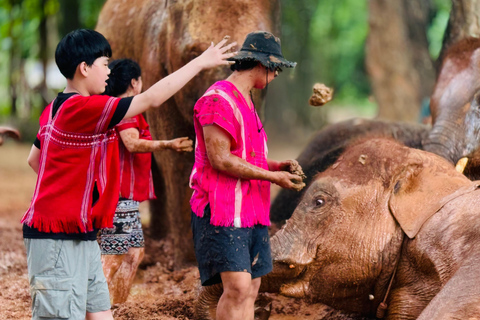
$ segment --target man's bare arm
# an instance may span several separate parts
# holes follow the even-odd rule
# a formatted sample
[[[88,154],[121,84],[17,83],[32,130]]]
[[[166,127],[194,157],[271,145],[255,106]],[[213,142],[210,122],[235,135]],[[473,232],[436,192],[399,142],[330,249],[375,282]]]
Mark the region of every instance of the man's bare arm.
[[[232,176],[244,179],[266,180],[288,189],[301,190],[303,187],[302,178],[298,176],[285,171],[272,171],[266,170],[251,164],[241,158],[236,156],[231,153],[231,145],[230,136],[221,128],[215,125],[211,125],[203,128],[205,142],[207,153],[210,163],[214,169],[224,172]]]

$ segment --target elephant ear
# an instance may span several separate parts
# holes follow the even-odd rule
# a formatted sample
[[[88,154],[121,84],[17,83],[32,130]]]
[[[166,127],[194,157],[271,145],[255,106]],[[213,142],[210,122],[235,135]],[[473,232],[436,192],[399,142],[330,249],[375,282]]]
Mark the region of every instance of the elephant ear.
[[[480,181],[472,182],[462,175],[455,171],[453,167],[451,169],[441,168],[427,161],[408,165],[394,178],[392,184],[393,186],[389,200],[389,209],[403,230],[409,238],[414,238],[424,223],[447,203],[457,197],[474,190],[480,185]]]

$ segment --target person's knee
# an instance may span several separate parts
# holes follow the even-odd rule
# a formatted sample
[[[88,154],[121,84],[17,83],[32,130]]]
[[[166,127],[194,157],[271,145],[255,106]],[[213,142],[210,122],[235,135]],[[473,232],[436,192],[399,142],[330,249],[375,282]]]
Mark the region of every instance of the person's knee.
[[[234,283],[229,283],[226,287],[224,284],[224,293],[223,293],[227,299],[236,301],[237,303],[241,303],[243,302],[251,296],[251,283],[243,282],[232,282]]]
[[[124,262],[125,262],[136,267],[139,265],[144,256],[144,248],[130,248],[126,255],[125,254]]]

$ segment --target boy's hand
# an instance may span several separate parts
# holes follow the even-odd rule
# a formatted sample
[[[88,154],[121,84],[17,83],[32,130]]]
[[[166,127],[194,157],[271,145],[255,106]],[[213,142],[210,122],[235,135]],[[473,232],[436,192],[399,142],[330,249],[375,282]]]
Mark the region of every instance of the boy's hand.
[[[193,151],[193,141],[191,140],[187,137],[180,137],[182,138],[177,138],[169,141],[167,145],[168,147],[169,148],[174,150],[178,152],[189,152]]]
[[[280,186],[280,187],[293,190],[298,191],[302,190],[305,186],[305,184],[301,176],[284,171],[276,171],[275,173],[274,171],[275,177],[275,178],[272,182]]]
[[[231,43],[225,46],[224,46],[229,39],[229,36],[225,36],[223,40],[216,45],[212,43],[208,49],[203,52],[200,56],[196,58],[201,68],[202,69],[206,69],[215,67],[221,65],[230,65],[236,62],[225,60],[234,56],[238,53],[236,52],[228,52],[232,47],[236,45],[236,42]]]

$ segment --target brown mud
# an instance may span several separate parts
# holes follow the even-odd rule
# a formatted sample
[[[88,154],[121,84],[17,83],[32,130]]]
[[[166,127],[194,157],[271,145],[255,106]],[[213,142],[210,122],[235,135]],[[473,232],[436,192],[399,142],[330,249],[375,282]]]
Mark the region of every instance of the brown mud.
[[[25,162],[31,146],[17,144],[9,141],[0,148],[0,233],[2,240],[0,244],[0,319],[5,320],[13,319],[17,320],[30,319],[31,315],[30,307],[31,301],[29,289],[25,251],[23,241],[20,220],[28,206],[34,187],[36,176]],[[137,274],[130,295],[125,303],[114,305],[112,309],[115,319],[127,320],[148,320],[193,319],[194,302],[196,298],[196,289],[199,283],[198,269],[194,266],[174,271],[172,267],[172,248],[167,241],[153,241],[146,231],[146,255]],[[326,319],[352,319],[320,304],[309,304],[302,300],[285,297],[274,294],[265,294],[266,298],[271,299],[273,303],[270,319],[286,320],[297,319],[315,320]]]

